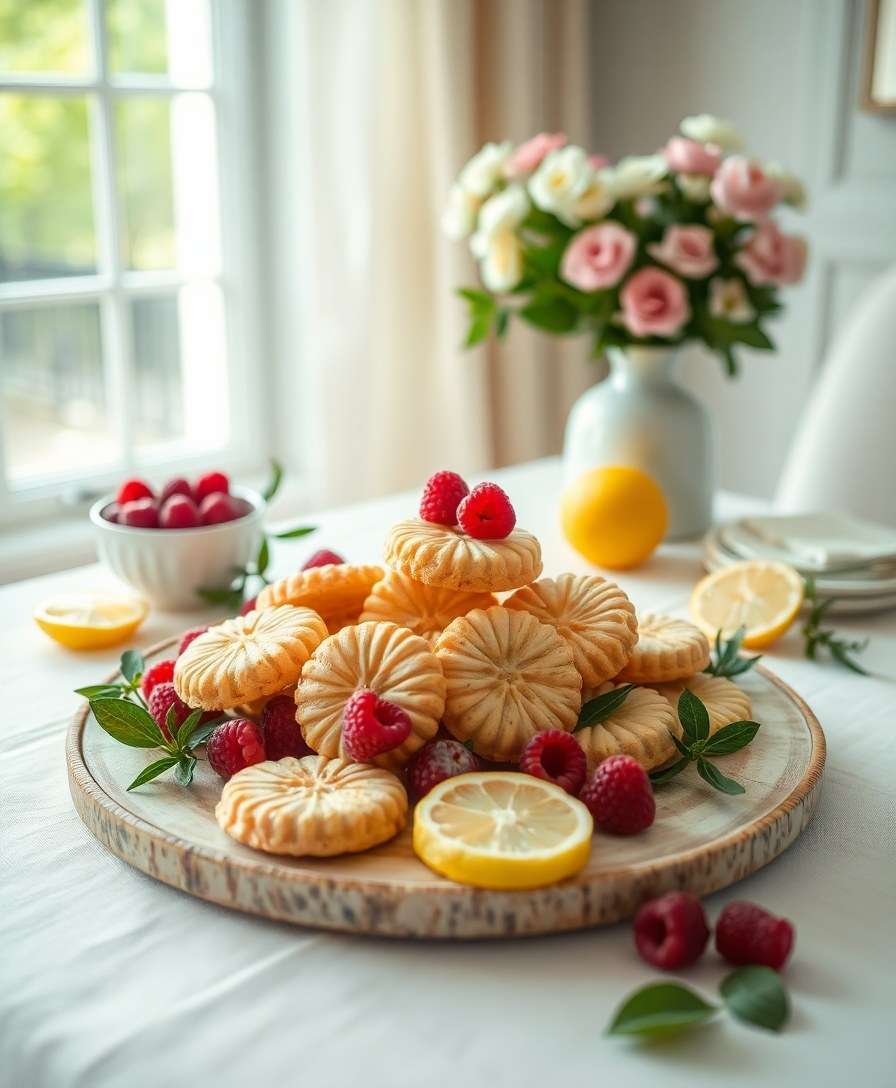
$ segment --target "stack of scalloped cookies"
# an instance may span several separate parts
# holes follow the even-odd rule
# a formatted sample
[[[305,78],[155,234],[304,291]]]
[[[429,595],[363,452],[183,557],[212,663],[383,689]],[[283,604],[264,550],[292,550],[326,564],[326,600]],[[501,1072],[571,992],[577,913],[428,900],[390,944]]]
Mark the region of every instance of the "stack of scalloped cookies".
[[[543,579],[540,544],[533,534],[516,528],[505,539],[479,540],[454,529],[412,518],[392,526],[385,545],[386,569],[370,565],[327,565],[294,574],[261,590],[255,612],[220,623],[194,641],[177,662],[173,681],[181,699],[204,710],[256,713],[275,695],[294,691],[297,719],[306,743],[317,755],[264,762],[242,770],[226,783],[215,814],[222,828],[239,842],[272,853],[322,856],[364,850],[394,836],[407,824],[408,799],[400,774],[414,754],[442,728],[488,761],[514,763],[533,734],[546,729],[575,730],[584,702],[623,683],[637,686],[610,717],[573,733],[587,756],[589,772],[611,754],[628,753],[649,771],[676,756],[672,734],[681,735],[675,704],[685,685],[706,703],[712,731],[750,715],[749,697],[729,680],[701,674],[710,659],[707,638],[691,623],[658,614],[640,614],[618,585],[600,576],[565,574]],[[342,745],[342,716],[347,700],[362,687],[401,707],[411,719],[411,731],[404,743],[364,765],[351,762]]]

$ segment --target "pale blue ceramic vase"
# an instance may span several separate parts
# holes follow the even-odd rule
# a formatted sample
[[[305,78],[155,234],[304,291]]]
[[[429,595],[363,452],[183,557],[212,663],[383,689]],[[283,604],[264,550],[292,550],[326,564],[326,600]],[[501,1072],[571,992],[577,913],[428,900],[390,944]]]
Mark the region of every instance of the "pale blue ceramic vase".
[[[686,539],[705,533],[711,524],[715,478],[715,449],[711,421],[704,405],[674,380],[676,350],[632,347],[608,349],[610,372],[608,378],[587,390],[574,404],[567,422],[564,450],[564,481],[569,484],[587,469],[607,465],[628,465],[640,468],[654,478],[663,490],[669,509],[668,540]]]

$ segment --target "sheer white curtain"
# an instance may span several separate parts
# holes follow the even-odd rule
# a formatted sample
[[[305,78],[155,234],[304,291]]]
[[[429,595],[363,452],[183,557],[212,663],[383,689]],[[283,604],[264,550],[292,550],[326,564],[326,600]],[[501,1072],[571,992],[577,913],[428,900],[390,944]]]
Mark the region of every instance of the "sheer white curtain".
[[[549,343],[522,329],[514,331],[505,344],[463,353],[464,314],[453,288],[474,282],[475,270],[465,248],[442,238],[438,225],[448,186],[461,165],[486,139],[523,139],[542,128],[565,129],[576,142],[588,141],[586,0],[284,0],[270,6],[266,45],[271,113],[266,119],[271,183],[268,239],[274,258],[270,295],[278,400],[284,408],[279,445],[295,458],[302,450],[320,501],[340,501],[416,485],[428,472],[446,466],[471,472],[555,450],[570,400],[593,376],[586,346]]]

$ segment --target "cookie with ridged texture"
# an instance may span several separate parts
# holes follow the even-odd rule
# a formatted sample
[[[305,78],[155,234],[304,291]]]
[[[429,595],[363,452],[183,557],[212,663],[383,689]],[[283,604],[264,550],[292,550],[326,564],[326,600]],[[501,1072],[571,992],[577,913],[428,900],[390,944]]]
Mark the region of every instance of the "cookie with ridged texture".
[[[677,715],[677,705],[680,694],[686,687],[705,704],[709,716],[710,736],[724,726],[735,721],[750,720],[752,711],[751,702],[748,695],[729,679],[699,673],[691,677],[667,683],[651,685],[655,690],[666,698]]]
[[[589,774],[606,758],[620,754],[630,755],[647,771],[660,766],[676,755],[677,750],[671,735],[681,737],[681,726],[668,700],[653,689],[637,687],[630,691],[622,704],[602,722],[576,730],[574,736],[586,754]],[[586,690],[583,697],[583,706],[591,699],[614,690],[623,685],[607,682],[592,690]]]
[[[638,618],[638,640],[628,661],[618,675],[616,680],[645,684],[673,681],[700,673],[710,662],[710,650],[707,638],[697,627],[687,621],[656,613],[643,613]]]
[[[321,857],[362,851],[391,839],[407,824],[408,802],[405,788],[395,774],[374,766],[314,755],[301,758],[286,757],[278,761],[266,761],[243,769],[226,782],[214,813],[219,825],[232,838],[252,848],[274,854]]]
[[[527,611],[541,622],[551,624],[569,644],[573,652],[574,662],[582,676],[584,685],[593,687],[617,675],[627,662],[636,644],[638,633],[635,608],[627,596],[616,583],[596,575],[562,574],[555,578],[544,578],[519,590],[504,602],[505,607]]]
[[[496,761],[516,760],[529,740],[537,733],[548,729],[572,730],[576,722],[581,703],[581,677],[573,662],[573,651],[552,625],[542,623],[529,613],[495,606],[484,610],[475,610],[451,622],[436,642],[435,651],[445,674],[447,689],[444,724],[456,739],[469,743],[477,754]]]
[[[429,523],[419,519],[408,519],[393,526],[388,534],[384,556],[388,565],[415,580],[433,586],[461,591],[487,593],[512,590],[527,584],[539,576],[542,568],[540,544],[535,536],[522,529],[514,529],[506,538],[491,540],[473,538],[459,529]]]
[[[311,608],[324,618],[331,634],[350,622],[355,622],[372,588],[383,576],[383,569],[377,565],[327,564],[295,573],[265,587],[258,593],[257,608],[262,609],[284,604]]]
[[[360,621],[387,621],[406,627],[432,644],[446,627],[455,619],[476,608],[483,609],[496,604],[495,598],[489,593],[472,593],[426,585],[399,571],[389,571],[373,588],[364,605]]]
[[[402,767],[418,749],[435,735],[444,709],[446,685],[441,666],[427,642],[407,629],[390,622],[363,622],[343,629],[320,644],[304,666],[296,694],[297,718],[306,742],[314,751],[331,758],[346,756],[342,743],[342,718],[346,703],[357,690],[366,688],[403,709],[411,719],[411,733],[400,747],[376,757],[372,762],[390,769]]]
[[[173,681],[178,695],[190,706],[210,710],[222,710],[253,704],[283,691],[296,683],[302,668],[312,652],[328,634],[321,616],[309,609],[285,605],[280,607],[252,611],[214,626],[192,641],[186,651],[176,659]]]

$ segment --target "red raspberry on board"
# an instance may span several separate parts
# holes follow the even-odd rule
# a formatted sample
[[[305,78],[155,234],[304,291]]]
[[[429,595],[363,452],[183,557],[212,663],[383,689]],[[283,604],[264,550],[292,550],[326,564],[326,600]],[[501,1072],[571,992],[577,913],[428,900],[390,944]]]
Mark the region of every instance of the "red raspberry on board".
[[[584,750],[570,733],[560,730],[552,729],[537,733],[526,745],[520,757],[520,770],[560,786],[573,796],[577,796],[585,781],[587,772],[587,761]]]
[[[435,473],[425,482],[419,508],[419,518],[431,523],[452,526],[457,525],[457,515],[459,503],[469,494],[469,487],[459,474],[448,470]]]
[[[306,561],[300,569],[305,570],[327,565],[340,565],[345,563],[345,559],[337,553],[327,549],[322,549],[313,553]]]
[[[175,664],[175,659],[164,659],[149,667],[142,677],[140,686],[144,698],[148,699],[155,686],[161,683],[172,682]]]
[[[164,503],[169,498],[173,495],[177,494],[185,496],[193,500],[194,498],[193,490],[189,483],[185,478],[179,477],[175,477],[168,480],[161,491],[159,498],[160,503]]]
[[[415,755],[407,771],[407,778],[411,791],[417,799],[422,798],[438,783],[456,775],[478,771],[481,766],[477,756],[459,741],[451,739],[438,739],[427,742]]]
[[[227,779],[246,767],[262,762],[267,758],[265,746],[259,727],[252,720],[237,718],[224,722],[212,732],[206,743],[206,755],[212,769],[222,778]]]
[[[406,740],[411,731],[411,720],[405,711],[397,705],[382,699],[369,689],[360,689],[354,693],[345,706],[342,719],[342,745],[349,758],[357,762],[367,762],[375,757],[398,747]]]
[[[159,512],[158,505],[155,499],[146,497],[127,502],[121,506],[119,512],[118,523],[132,527],[154,529],[158,527],[159,519]]]
[[[757,905],[746,901],[735,901],[726,905],[716,922],[715,937],[716,950],[732,965],[758,964],[781,970],[788,958],[794,945],[795,931],[791,922],[773,915]]]
[[[240,609],[240,615],[244,616],[255,609],[257,602],[257,595],[246,600]]]
[[[198,637],[203,634],[209,629],[208,625],[204,626],[199,626],[189,629],[182,634],[178,647],[178,657],[183,654],[190,644]]]
[[[178,493],[165,500],[161,508],[159,519],[159,526],[164,529],[184,529],[193,528],[200,525],[199,512],[191,497]]]
[[[154,494],[150,486],[144,481],[138,478],[132,478],[122,482],[116,495],[116,503],[120,506],[130,502],[145,498],[153,498]]]
[[[580,792],[579,797],[591,812],[596,825],[600,830],[620,835],[636,834],[646,829],[655,821],[655,800],[650,781],[645,771],[632,757],[625,755],[614,755],[602,761]]]
[[[278,695],[269,701],[262,710],[260,721],[268,760],[277,760],[289,756],[300,758],[313,753],[305,742],[296,718],[296,707],[294,699],[288,695]]]
[[[460,503],[457,510],[457,521],[463,531],[476,539],[504,539],[511,533],[516,523],[516,514],[505,491],[494,483],[483,483],[476,486]]]
[[[233,520],[240,515],[234,506],[230,496],[223,492],[214,492],[204,497],[201,501],[199,507],[199,517],[201,524],[205,526],[225,523]]]
[[[169,709],[174,707],[174,727],[179,728],[190,714],[191,710],[179,697],[171,681],[157,683],[150,693],[148,700],[148,710],[159,726],[168,741],[173,740],[167,725],[167,720]]]
[[[672,892],[643,904],[634,919],[633,926],[635,944],[639,954],[647,963],[664,970],[676,970],[693,964],[702,954],[709,938],[709,930],[702,905],[696,897],[686,892]]]
[[[193,492],[195,500],[198,504],[206,497],[214,493],[229,494],[229,479],[226,474],[218,471],[213,471],[203,475],[197,480]]]

